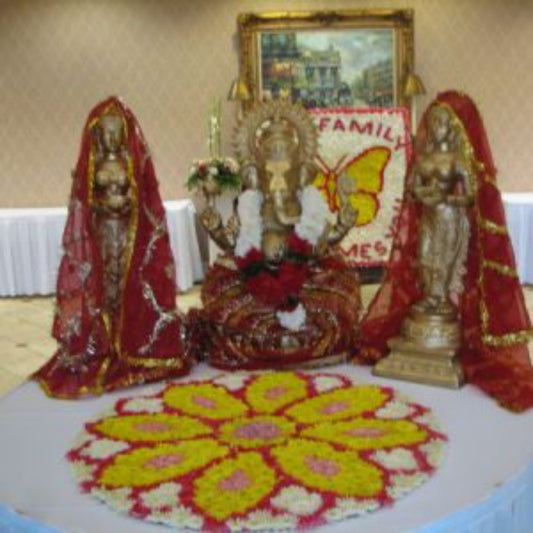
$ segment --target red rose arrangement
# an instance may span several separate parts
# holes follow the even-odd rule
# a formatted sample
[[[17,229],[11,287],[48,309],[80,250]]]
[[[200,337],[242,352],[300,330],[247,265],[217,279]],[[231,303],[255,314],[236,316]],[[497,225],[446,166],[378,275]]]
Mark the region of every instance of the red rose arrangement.
[[[309,275],[310,265],[313,255],[313,246],[301,238],[293,230],[288,237],[287,244],[287,253],[285,258],[278,266],[267,262],[262,251],[253,247],[245,256],[236,258],[237,265],[245,279],[246,287],[258,301],[274,307],[280,311],[291,311],[299,305],[299,295],[302,287]]]

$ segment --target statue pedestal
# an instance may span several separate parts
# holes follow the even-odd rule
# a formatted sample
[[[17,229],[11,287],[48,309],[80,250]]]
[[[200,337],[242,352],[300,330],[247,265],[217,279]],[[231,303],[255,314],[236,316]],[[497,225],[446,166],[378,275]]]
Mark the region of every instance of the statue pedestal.
[[[388,343],[391,350],[390,355],[380,361],[374,366],[373,373],[378,376],[387,377],[457,389],[463,384],[464,380],[462,369],[456,359],[456,355],[460,344],[460,326],[455,315],[441,315],[421,312],[412,310],[405,320],[402,329],[402,335],[391,339]]]

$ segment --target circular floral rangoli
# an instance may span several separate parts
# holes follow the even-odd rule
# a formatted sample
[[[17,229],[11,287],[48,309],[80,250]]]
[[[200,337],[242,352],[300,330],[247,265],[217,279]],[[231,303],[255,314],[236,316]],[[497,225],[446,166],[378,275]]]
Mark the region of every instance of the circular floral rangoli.
[[[68,455],[82,489],[102,500],[117,511],[150,521],[201,530],[289,529],[313,526],[373,511],[392,502],[422,484],[440,463],[446,439],[428,409],[411,401],[391,388],[352,383],[346,376],[324,373],[278,372],[272,373],[222,375],[210,380],[171,384],[153,395],[118,400],[112,410],[87,424]]]

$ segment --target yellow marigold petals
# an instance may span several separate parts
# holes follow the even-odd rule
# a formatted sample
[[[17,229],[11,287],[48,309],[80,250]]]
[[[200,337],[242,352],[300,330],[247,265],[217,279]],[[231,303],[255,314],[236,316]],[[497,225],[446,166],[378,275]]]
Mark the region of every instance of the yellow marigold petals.
[[[210,439],[198,439],[193,441],[186,441],[173,444],[164,443],[153,447],[138,448],[132,451],[118,454],[110,465],[104,468],[98,479],[100,483],[109,487],[141,487],[176,478],[206,465],[214,459],[225,456],[228,452],[228,448]]]
[[[372,449],[414,444],[425,441],[428,433],[412,422],[407,420],[381,420],[357,418],[347,421],[321,423],[303,430],[302,436],[317,438],[331,443],[345,445],[355,449]]]
[[[244,512],[252,508],[273,489],[276,482],[276,473],[265,464],[260,454],[253,452],[244,452],[233,458],[227,459],[207,469],[194,483],[194,502],[206,514],[218,520],[224,520],[233,515]]]
[[[367,385],[362,385],[357,387],[337,389],[319,395],[288,408],[284,413],[301,423],[312,423],[343,419],[359,415],[366,411],[373,410],[381,406],[387,398],[386,394],[377,386]]]
[[[214,420],[218,420],[229,419],[245,415],[248,412],[249,408],[245,403],[230,394],[225,388],[208,383],[203,383],[195,384],[193,383],[188,385],[177,385],[166,390],[163,396],[164,402],[169,406],[184,412],[192,416],[199,416]]]
[[[105,418],[97,423],[94,428],[104,435],[114,438],[132,442],[158,442],[185,439],[208,435],[213,431],[210,427],[195,419],[184,416],[179,416],[163,413],[153,413],[155,414],[119,416]]]
[[[348,451],[338,451],[330,445],[324,442],[317,442],[305,439],[292,439],[285,445],[274,448],[272,454],[285,472],[303,485],[309,488],[330,491],[340,496],[347,497],[374,497],[383,489],[384,483],[383,474],[381,470],[360,458],[356,452]]]
[[[269,446],[282,443],[295,432],[295,424],[292,422],[282,417],[270,416],[256,416],[254,417],[242,418],[226,422],[220,428],[220,440],[229,444],[243,448],[249,448]]]
[[[277,372],[273,373],[269,373],[258,376],[246,389],[246,400],[257,412],[272,413],[289,404],[297,400],[304,399],[307,395],[307,384],[302,378],[291,372]]]

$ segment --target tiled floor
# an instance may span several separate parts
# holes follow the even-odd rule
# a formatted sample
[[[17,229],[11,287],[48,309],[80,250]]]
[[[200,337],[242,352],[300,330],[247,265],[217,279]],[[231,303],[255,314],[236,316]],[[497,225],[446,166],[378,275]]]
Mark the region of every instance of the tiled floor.
[[[54,353],[56,346],[55,340],[50,336],[54,301],[54,297],[37,297],[35,298],[8,298],[0,299],[0,396],[22,383]],[[178,306],[184,312],[191,307],[199,305],[200,286],[195,286],[192,290],[178,296]],[[363,302],[366,306],[376,291],[377,285],[364,285],[362,292]],[[533,287],[529,286],[525,291],[527,305],[531,316],[533,316]],[[533,342],[530,342],[530,354],[533,354]]]

